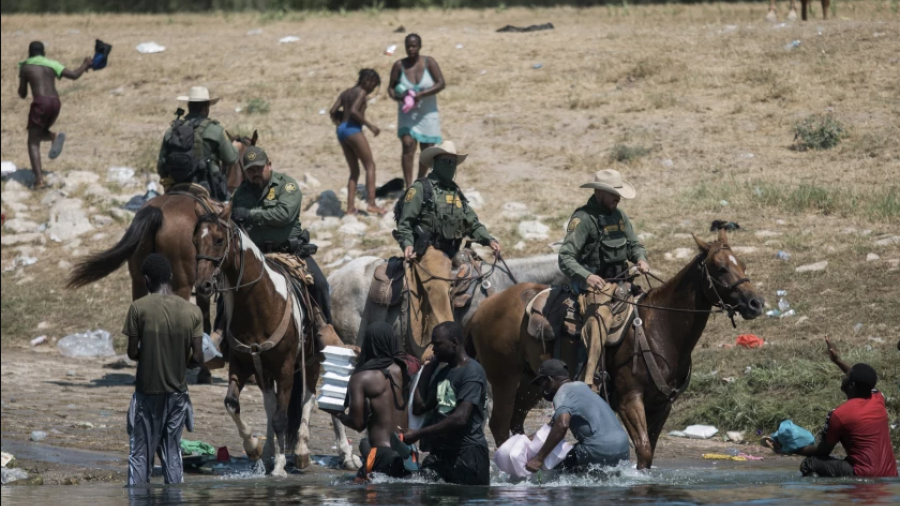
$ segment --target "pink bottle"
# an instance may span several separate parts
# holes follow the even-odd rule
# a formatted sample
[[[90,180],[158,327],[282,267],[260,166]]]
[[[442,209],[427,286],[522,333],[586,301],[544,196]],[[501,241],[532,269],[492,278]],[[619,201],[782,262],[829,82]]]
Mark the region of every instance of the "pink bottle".
[[[415,100],[416,92],[412,90],[409,90],[404,98],[402,109],[403,113],[409,113],[415,105]]]

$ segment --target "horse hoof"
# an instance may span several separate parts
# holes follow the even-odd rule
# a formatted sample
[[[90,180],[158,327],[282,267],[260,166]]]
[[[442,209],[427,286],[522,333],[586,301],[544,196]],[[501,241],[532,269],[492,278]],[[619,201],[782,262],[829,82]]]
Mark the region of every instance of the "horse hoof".
[[[766,21],[771,22],[776,22],[777,20],[777,16],[776,11],[772,10],[770,10],[766,16]]]
[[[362,462],[360,458],[356,455],[353,455],[345,460],[343,464],[344,470],[352,471],[356,471],[362,467]]]
[[[792,10],[791,10],[787,18],[788,21],[796,21],[797,17],[797,15],[796,11]]]
[[[273,469],[270,475],[271,476],[277,478],[282,478],[287,477],[287,473],[285,469],[281,468],[283,469]]]
[[[311,464],[311,460],[309,455],[296,455],[295,458],[295,468],[302,470],[307,469]]]
[[[247,456],[249,460],[253,461],[257,461],[261,459],[263,454],[263,444],[261,440],[255,438],[255,443],[252,439],[247,446],[245,443],[244,449]]]

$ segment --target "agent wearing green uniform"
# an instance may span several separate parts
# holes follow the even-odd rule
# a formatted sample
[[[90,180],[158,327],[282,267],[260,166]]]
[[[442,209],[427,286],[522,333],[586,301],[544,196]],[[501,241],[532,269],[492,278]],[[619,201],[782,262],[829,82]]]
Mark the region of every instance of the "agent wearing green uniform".
[[[454,320],[450,297],[451,259],[458,253],[464,238],[470,237],[480,244],[490,247],[499,256],[501,249],[499,242],[491,236],[463,195],[454,180],[457,168],[466,158],[467,154],[458,154],[454,142],[446,141],[440,145],[428,148],[421,153],[420,164],[432,167],[430,174],[414,183],[406,192],[395,235],[410,266],[406,273],[410,282],[412,336],[420,349],[418,354],[427,358],[432,352],[428,348],[433,329],[440,323]]]
[[[589,312],[602,320],[609,312],[603,305],[609,303],[616,285],[605,281],[619,276],[628,270],[627,261],[633,262],[641,273],[648,273],[650,269],[645,248],[638,239],[627,215],[617,207],[621,199],[633,199],[636,194],[634,187],[623,179],[618,170],[606,169],[597,172],[593,181],[580,186],[594,190],[594,194],[585,205],[574,211],[567,228],[567,234],[559,251],[559,266],[562,272],[571,279],[574,293],[585,293],[581,300],[583,312]],[[582,335],[587,354],[585,382],[595,390],[600,387],[594,382],[593,375],[597,368],[606,337],[605,331],[596,325],[586,323]]]
[[[183,118],[176,119],[165,133],[157,164],[157,170],[163,186],[166,190],[179,183],[195,183],[207,189],[214,200],[227,201],[230,193],[226,185],[227,171],[238,161],[238,152],[228,138],[223,127],[216,121],[209,118],[210,107],[218,102],[219,98],[211,98],[208,90],[203,87],[192,87],[188,96],[179,96],[178,100],[188,103],[188,114]]]
[[[303,229],[300,220],[302,194],[296,181],[288,175],[273,170],[271,161],[264,150],[252,145],[245,151],[242,161],[245,179],[235,192],[232,199],[232,219],[242,225],[254,243],[265,253],[292,253],[303,259],[314,279],[314,285],[309,287],[311,295],[321,311],[322,315],[313,315],[318,332],[332,323],[331,308],[328,281],[311,255],[315,252],[315,246],[311,245],[308,231]]]

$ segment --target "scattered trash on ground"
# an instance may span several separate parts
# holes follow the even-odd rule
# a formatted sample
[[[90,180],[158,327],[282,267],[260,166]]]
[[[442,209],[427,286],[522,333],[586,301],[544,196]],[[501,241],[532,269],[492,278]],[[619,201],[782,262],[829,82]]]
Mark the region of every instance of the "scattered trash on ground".
[[[727,440],[737,443],[743,442],[746,440],[744,431],[727,431],[726,436]]]
[[[747,459],[743,457],[739,456],[733,456],[726,454],[720,454],[708,453],[706,454],[702,454],[702,459],[713,460],[720,460],[743,461],[747,461]]]
[[[16,165],[10,161],[2,161],[0,164],[0,174],[5,177],[14,173],[17,169]]]
[[[48,437],[48,433],[44,431],[35,430],[30,433],[30,440],[34,442],[39,442],[44,440]]]
[[[791,254],[783,250],[779,250],[776,254],[775,257],[780,260],[785,261],[786,261],[790,260],[791,256]]]
[[[376,189],[376,198],[396,199],[405,192],[405,181],[401,178],[394,178]]]
[[[279,43],[283,44],[287,44],[294,43],[300,41],[300,37],[294,36],[286,36],[280,39],[279,38]]]
[[[8,464],[14,460],[14,456],[11,454],[4,452],[0,452],[0,467],[5,468],[6,468]]]
[[[251,29],[245,34],[249,36],[260,35],[263,33],[263,29]]]
[[[216,458],[217,462],[230,462],[231,458],[230,454],[226,445],[218,448],[216,454]]]
[[[148,184],[146,193],[142,195],[137,195],[131,198],[126,204],[122,206],[122,209],[129,211],[136,212],[140,210],[146,203],[159,195],[155,182],[152,182]]]
[[[107,171],[106,182],[122,185],[125,185],[132,180],[136,173],[134,169],[127,167],[110,167]]]
[[[765,345],[765,341],[757,336],[752,334],[742,334],[737,337],[735,345],[749,349],[761,348]]]
[[[793,50],[800,47],[802,41],[798,40],[794,40],[783,47],[787,50]]]
[[[767,443],[771,444],[771,441],[775,441],[780,444],[783,453],[792,453],[815,442],[815,439],[809,431],[795,424],[790,420],[785,420],[781,422],[777,431],[763,441],[764,445]]]
[[[816,263],[803,265],[796,268],[795,272],[801,273],[806,272],[817,272],[826,270],[829,261],[825,260]]]
[[[384,52],[385,55],[392,56],[395,54],[397,48],[397,44],[392,44],[387,47]]]
[[[81,421],[73,424],[73,427],[76,428],[82,429],[89,430],[94,428],[94,426],[91,422]]]
[[[456,44],[455,48],[458,50],[461,49],[465,48],[463,44]]]
[[[194,441],[182,439],[180,443],[180,446],[183,456],[212,456],[216,454],[216,448],[209,444],[202,441]]]
[[[318,208],[315,215],[322,217],[343,217],[344,213],[340,200],[332,190],[327,190],[320,195],[318,201]]]
[[[533,69],[540,69],[544,66],[540,63],[537,63],[532,66]]]
[[[42,335],[35,338],[30,341],[31,346],[39,346],[37,345],[43,344],[47,341],[47,337],[46,335]]]
[[[711,225],[710,232],[715,232],[719,230],[723,229],[727,231],[733,231],[738,230],[741,228],[739,224],[735,222],[728,221],[722,220],[714,220]]]
[[[0,482],[4,485],[17,481],[29,479],[29,476],[27,472],[19,468],[15,468],[9,469],[4,467],[2,470],[2,478],[0,478]]]
[[[69,335],[59,340],[57,347],[62,355],[66,357],[75,358],[109,357],[116,355],[110,335],[106,330],[99,330]]]
[[[854,325],[853,329],[854,333],[858,333],[863,329],[864,325],[862,323],[858,323]]]
[[[532,25],[525,27],[519,27],[511,25],[507,25],[501,28],[496,31],[498,33],[521,33],[538,31],[549,30],[554,30],[554,25],[548,22],[544,24],[538,25]]]
[[[142,43],[136,46],[136,50],[140,53],[145,54],[150,54],[159,53],[165,51],[165,47],[160,45],[155,42],[145,42],[147,43]]]
[[[718,433],[718,429],[716,427],[705,425],[692,425],[685,428],[683,432],[687,438],[696,439],[708,439],[714,436]]]
[[[665,167],[670,167],[674,166],[674,164],[673,160],[669,159],[665,159],[660,161],[661,165]]]

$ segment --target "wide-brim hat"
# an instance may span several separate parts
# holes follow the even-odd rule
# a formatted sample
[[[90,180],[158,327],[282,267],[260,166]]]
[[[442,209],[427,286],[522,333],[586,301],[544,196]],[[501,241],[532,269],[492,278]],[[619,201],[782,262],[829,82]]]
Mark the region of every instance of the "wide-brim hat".
[[[446,154],[457,155],[457,164],[461,164],[464,162],[468,155],[464,153],[458,153],[455,144],[451,141],[445,141],[440,144],[428,148],[422,151],[420,157],[420,164],[430,167],[434,158],[440,155]]]
[[[220,99],[219,97],[211,98],[209,91],[206,87],[196,86],[195,87],[191,87],[188,95],[184,95],[177,97],[177,101],[190,102],[208,102],[212,105],[216,104]]]
[[[618,171],[611,169],[605,169],[595,173],[593,181],[581,185],[581,188],[599,189],[619,196],[624,199],[633,199],[636,195],[635,188],[629,183],[623,180],[621,175]]]

